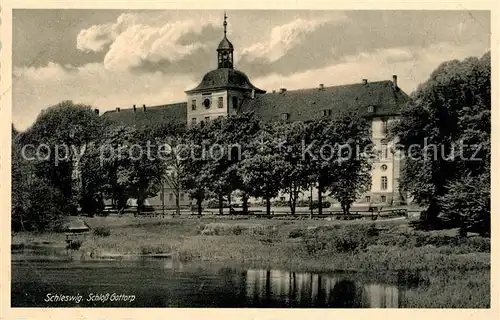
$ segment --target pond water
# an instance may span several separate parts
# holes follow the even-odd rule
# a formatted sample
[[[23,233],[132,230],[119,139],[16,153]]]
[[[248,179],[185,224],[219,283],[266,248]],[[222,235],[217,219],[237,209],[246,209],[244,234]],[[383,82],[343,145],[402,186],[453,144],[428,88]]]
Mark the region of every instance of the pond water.
[[[282,308],[290,307],[311,308],[393,308],[404,307],[405,286],[380,283],[355,274],[337,273],[322,274],[305,272],[298,272],[206,264],[190,264],[184,265],[170,259],[112,260],[96,260],[90,261],[70,259],[64,249],[36,248],[27,248],[12,251],[12,280],[11,303],[12,307],[222,307],[265,307]]]

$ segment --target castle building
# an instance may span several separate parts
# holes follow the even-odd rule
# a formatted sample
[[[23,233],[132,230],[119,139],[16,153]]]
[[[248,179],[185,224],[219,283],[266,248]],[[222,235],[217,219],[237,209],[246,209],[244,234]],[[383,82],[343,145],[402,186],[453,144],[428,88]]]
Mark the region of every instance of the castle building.
[[[398,203],[406,200],[399,187],[399,180],[401,169],[401,162],[391,151],[391,142],[387,138],[387,130],[391,122],[397,119],[403,106],[411,98],[397,85],[397,76],[393,75],[391,80],[373,82],[363,79],[358,83],[335,86],[325,86],[321,84],[313,88],[294,90],[281,89],[277,91],[267,92],[253,85],[246,74],[234,68],[234,47],[227,37],[227,23],[225,14],[224,19],[224,35],[217,49],[217,57],[218,67],[204,75],[199,85],[192,89],[186,91],[186,101],[172,104],[136,107],[125,109],[117,108],[102,115],[117,124],[140,127],[158,123],[181,123],[194,124],[251,110],[264,121],[307,121],[327,117],[346,111],[352,111],[371,120],[372,141],[382,153],[380,158],[373,164],[371,190],[358,201],[361,203]],[[163,193],[157,197],[149,199],[150,203],[158,205],[164,202],[166,207],[175,205],[175,197],[170,189],[165,187]],[[188,193],[180,192],[180,204],[187,207],[190,203]],[[299,200],[309,200],[310,193],[302,195]],[[313,201],[317,196],[317,192],[312,192]],[[287,200],[284,195],[277,200]],[[334,201],[325,196],[325,200]]]

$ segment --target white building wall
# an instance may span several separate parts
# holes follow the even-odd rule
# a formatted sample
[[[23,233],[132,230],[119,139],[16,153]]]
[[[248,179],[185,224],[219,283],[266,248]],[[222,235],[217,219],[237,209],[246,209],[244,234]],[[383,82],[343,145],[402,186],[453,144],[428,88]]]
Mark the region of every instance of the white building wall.
[[[188,124],[192,124],[194,118],[198,124],[202,121],[206,121],[207,116],[209,121],[221,116],[227,116],[228,112],[228,94],[226,89],[222,91],[211,92],[206,94],[198,93],[188,95],[187,100],[187,118]],[[203,105],[203,101],[207,98],[211,100],[211,104],[209,108],[207,108]],[[219,97],[222,97],[223,101],[222,107],[219,109],[218,101]],[[194,99],[196,106],[196,110],[192,110],[192,105]]]

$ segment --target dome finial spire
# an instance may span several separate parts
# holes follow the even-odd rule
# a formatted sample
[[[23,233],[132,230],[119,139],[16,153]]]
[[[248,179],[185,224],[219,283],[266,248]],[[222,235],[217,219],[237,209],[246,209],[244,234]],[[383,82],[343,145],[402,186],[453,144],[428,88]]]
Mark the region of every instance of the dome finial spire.
[[[227,16],[225,10],[224,13],[224,20],[223,24],[224,28],[224,35],[226,35],[227,31]]]

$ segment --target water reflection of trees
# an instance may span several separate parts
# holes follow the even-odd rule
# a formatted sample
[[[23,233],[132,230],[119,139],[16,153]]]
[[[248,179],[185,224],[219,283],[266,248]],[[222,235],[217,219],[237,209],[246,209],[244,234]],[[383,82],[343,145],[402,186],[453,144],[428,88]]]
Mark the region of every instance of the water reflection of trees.
[[[268,307],[319,307],[352,308],[372,307],[379,308],[395,308],[399,306],[400,294],[396,286],[374,284],[364,284],[342,277],[337,277],[307,273],[301,273],[272,270],[247,270],[246,275],[246,297],[250,305]]]

